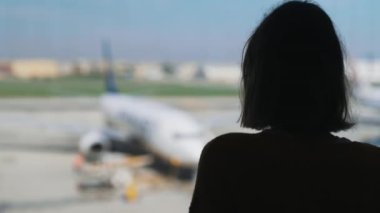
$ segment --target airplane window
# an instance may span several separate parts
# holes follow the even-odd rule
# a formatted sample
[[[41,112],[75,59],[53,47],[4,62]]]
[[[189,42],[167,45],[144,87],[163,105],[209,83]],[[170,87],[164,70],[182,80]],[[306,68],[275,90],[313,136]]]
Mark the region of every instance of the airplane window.
[[[200,138],[202,134],[200,133],[175,133],[173,136],[174,138],[179,139],[183,139],[196,138]]]

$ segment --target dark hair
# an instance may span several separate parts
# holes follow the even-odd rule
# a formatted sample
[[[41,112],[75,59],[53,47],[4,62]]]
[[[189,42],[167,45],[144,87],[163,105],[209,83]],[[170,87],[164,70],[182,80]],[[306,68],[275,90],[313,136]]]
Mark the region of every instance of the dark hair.
[[[348,88],[344,70],[345,70],[343,49],[332,22],[328,15],[317,5],[303,1],[288,1],[275,8],[258,26],[247,42],[244,48],[242,64],[242,103],[241,126],[260,130],[270,128],[274,128],[304,132],[335,132],[352,127],[348,105]]]

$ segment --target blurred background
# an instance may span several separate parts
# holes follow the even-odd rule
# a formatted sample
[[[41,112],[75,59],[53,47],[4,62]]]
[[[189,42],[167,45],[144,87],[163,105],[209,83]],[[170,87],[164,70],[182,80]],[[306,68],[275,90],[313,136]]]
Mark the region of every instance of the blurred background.
[[[161,138],[163,132],[175,135],[176,140],[182,136],[173,131],[186,128],[180,122],[170,129],[155,132],[148,127],[158,127],[169,117],[178,121],[189,122],[194,130],[189,137],[199,139],[203,145],[214,136],[232,131],[253,132],[238,126],[239,113],[240,62],[244,43],[256,26],[269,10],[283,1],[220,0],[194,1],[169,0],[1,0],[0,8],[0,212],[137,212],[187,212],[191,197],[196,169],[196,162],[185,164],[184,151],[194,150],[194,157],[199,155],[197,148],[179,147],[174,143],[155,142],[152,138]],[[337,134],[351,139],[380,145],[380,22],[380,0],[316,0],[318,4],[331,16],[347,51],[347,74],[353,89],[352,108],[353,114],[358,124],[351,130]],[[144,144],[144,151],[130,154],[131,147],[120,147],[120,142],[128,144]],[[119,93],[105,91],[105,78],[116,84]],[[148,116],[145,111],[153,113],[158,116]],[[152,122],[146,116],[156,118]]]

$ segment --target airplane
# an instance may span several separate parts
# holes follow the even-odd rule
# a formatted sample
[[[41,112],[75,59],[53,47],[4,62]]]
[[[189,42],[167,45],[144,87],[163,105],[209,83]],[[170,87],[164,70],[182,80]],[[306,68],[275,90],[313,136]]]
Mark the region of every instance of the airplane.
[[[353,96],[357,103],[363,106],[371,108],[376,110],[380,109],[380,89],[378,80],[378,77],[374,75],[373,65],[369,65],[363,66],[351,64],[354,62],[349,61],[348,65],[347,74],[348,80],[353,90]],[[358,67],[362,67],[360,73]],[[373,63],[372,61],[368,63]]]
[[[165,174],[173,175],[181,181],[192,181],[196,171],[199,158],[204,145],[213,137],[212,133],[204,128],[192,117],[188,113],[167,105],[143,97],[121,94],[117,87],[111,64],[112,60],[110,46],[108,43],[104,42],[102,46],[102,52],[106,62],[105,83],[105,94],[100,97],[101,108],[105,119],[105,129],[91,131],[81,137],[79,144],[79,151],[88,162],[99,162],[103,153],[110,152],[117,152],[126,153],[134,155],[150,155],[153,159],[151,167]]]
[[[362,105],[373,108],[374,109],[380,109],[380,88],[374,86],[369,83],[363,83],[359,86],[357,86],[354,92],[354,96]]]
[[[356,67],[352,61],[348,61],[347,79],[350,84],[352,95],[353,100],[351,103],[353,106],[353,117],[355,121],[359,124],[364,125],[368,132],[368,127],[377,128],[380,124],[380,90],[378,78],[375,74],[372,65],[356,65]],[[370,134],[359,140],[379,147],[380,147],[380,137],[377,132],[373,134]],[[357,69],[361,68],[361,70]]]

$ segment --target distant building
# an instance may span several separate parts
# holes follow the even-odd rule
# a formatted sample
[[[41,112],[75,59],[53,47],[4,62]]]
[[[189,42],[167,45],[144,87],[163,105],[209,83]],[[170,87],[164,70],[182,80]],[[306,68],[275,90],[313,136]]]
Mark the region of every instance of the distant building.
[[[165,79],[165,75],[160,64],[156,63],[142,63],[140,64],[136,64],[134,67],[134,71],[133,78],[136,80],[143,80],[156,81],[160,81]]]
[[[11,63],[8,61],[0,61],[0,79],[7,78],[5,77],[11,76],[12,72],[11,67]]]
[[[194,63],[183,63],[178,65],[176,70],[175,75],[176,79],[183,81],[189,81],[194,80],[199,69],[199,68],[198,64]]]
[[[96,65],[95,63],[87,60],[81,59],[80,60],[76,60],[72,65],[72,73],[75,74],[83,75],[87,75],[93,72],[95,71],[93,70],[97,70]]]
[[[65,76],[73,74],[74,70],[74,64],[71,62],[65,61],[63,61],[59,63],[59,71],[61,76]]]
[[[10,66],[11,72],[13,76],[17,78],[28,79],[35,79],[54,78],[58,77],[60,74],[59,70],[59,66],[55,61],[51,60],[44,60],[40,59],[38,60],[17,60],[11,61]]]
[[[202,65],[198,65],[196,72],[194,76],[194,79],[199,81],[199,80],[203,81],[207,80],[206,77],[205,70],[204,72],[204,67]]]
[[[202,69],[206,79],[207,80],[211,82],[221,83],[230,84],[235,84],[239,83],[241,76],[240,66],[239,65],[227,64],[211,64],[207,65],[204,65]]]

